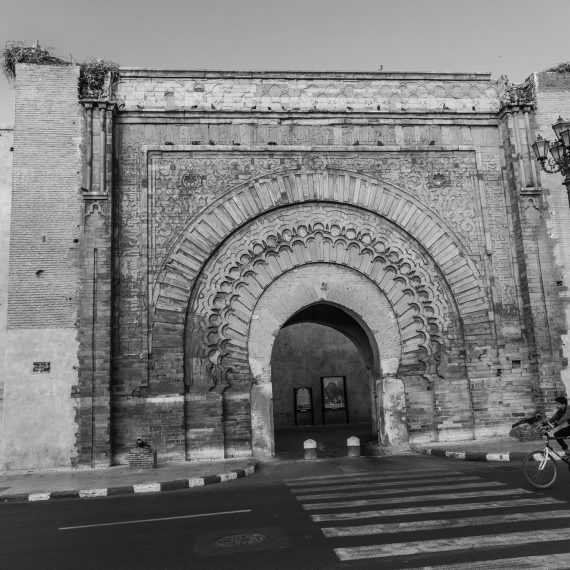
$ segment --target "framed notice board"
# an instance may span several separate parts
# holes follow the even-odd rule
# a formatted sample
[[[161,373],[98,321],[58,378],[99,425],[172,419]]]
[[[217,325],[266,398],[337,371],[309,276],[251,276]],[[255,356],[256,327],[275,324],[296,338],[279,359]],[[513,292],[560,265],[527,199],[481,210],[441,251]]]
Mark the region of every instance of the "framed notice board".
[[[297,387],[293,388],[294,396],[295,420],[295,425],[298,426],[298,414],[306,414],[310,413],[311,419],[311,425],[314,425],[314,417],[313,404],[312,387]]]
[[[325,424],[327,413],[330,415],[332,412],[343,411],[346,419],[346,423],[348,423],[348,412],[347,401],[346,380],[346,376],[328,376],[326,377],[321,377],[322,397],[323,419],[323,424]]]

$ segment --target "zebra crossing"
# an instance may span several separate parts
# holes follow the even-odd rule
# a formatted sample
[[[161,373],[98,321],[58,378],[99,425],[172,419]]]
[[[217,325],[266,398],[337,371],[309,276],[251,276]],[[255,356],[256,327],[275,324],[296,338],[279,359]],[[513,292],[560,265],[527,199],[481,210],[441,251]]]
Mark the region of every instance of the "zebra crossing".
[[[463,561],[426,567],[432,569],[475,569],[546,568],[550,570],[570,568],[570,509],[564,508],[566,502],[522,488],[512,488],[498,481],[490,481],[477,476],[442,469],[376,473],[367,472],[286,479],[286,484],[328,541],[341,562],[369,560],[377,568],[422,568],[422,560],[431,555],[447,560],[452,555]],[[541,543],[555,544],[552,554],[520,556],[520,548]],[[488,559],[490,549],[499,554],[497,558]]]

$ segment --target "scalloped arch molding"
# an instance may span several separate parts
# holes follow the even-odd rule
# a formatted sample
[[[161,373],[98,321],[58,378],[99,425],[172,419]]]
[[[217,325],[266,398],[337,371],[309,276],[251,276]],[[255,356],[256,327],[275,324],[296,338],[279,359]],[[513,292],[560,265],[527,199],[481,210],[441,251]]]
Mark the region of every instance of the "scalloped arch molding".
[[[234,380],[251,380],[253,375],[247,358],[252,346],[250,340],[257,305],[265,290],[276,282],[281,276],[308,266],[316,272],[314,286],[320,289],[328,287],[324,266],[333,271],[335,267],[349,268],[367,280],[386,298],[398,324],[398,343],[401,347],[401,366],[391,373],[422,370],[435,351],[447,346],[447,333],[456,311],[447,286],[433,263],[418,244],[391,222],[357,208],[324,203],[291,206],[272,211],[239,229],[206,263],[191,296],[186,329],[187,353],[186,381],[191,385],[219,383]],[[350,308],[354,301],[350,296],[369,295],[371,303],[374,296],[359,284],[334,301],[340,305]],[[302,299],[291,297],[291,285],[283,288],[283,298],[288,306],[305,306],[316,300],[299,293]],[[361,320],[366,320],[366,312],[363,305],[357,313]],[[371,304],[367,307],[369,312],[382,309]]]

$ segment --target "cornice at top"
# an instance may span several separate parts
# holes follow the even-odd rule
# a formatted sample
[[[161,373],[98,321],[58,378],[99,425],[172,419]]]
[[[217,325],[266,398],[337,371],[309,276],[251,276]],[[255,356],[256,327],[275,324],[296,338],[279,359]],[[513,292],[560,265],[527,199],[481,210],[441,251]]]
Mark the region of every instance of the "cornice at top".
[[[201,79],[208,78],[247,79],[318,79],[322,80],[329,79],[359,81],[381,80],[448,81],[482,81],[491,82],[491,73],[485,72],[458,73],[454,72],[410,72],[388,71],[315,71],[305,70],[301,71],[283,70],[198,70],[147,68],[123,67],[120,71],[120,78],[127,78]]]
[[[115,90],[115,96],[120,111],[139,111],[252,112],[263,113],[314,112],[345,113],[356,112],[429,112],[446,111],[468,113],[493,113],[499,110],[499,83],[491,79],[490,74],[423,73],[353,72],[241,72],[122,69]]]

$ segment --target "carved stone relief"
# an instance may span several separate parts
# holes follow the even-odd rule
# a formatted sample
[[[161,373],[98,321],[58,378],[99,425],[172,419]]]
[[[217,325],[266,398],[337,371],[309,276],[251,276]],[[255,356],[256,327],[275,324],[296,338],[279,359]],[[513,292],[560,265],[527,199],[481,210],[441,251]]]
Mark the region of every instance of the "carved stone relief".
[[[187,78],[176,80],[161,77],[141,79],[128,77],[128,72],[122,74],[116,89],[118,103],[126,110],[157,109],[207,111],[234,110],[276,113],[302,111],[326,111],[330,112],[347,111],[440,111],[444,110],[465,111],[497,111],[499,104],[498,87],[497,82],[484,77],[470,79],[420,78],[416,80],[380,77],[345,79],[304,79],[265,77],[243,79],[237,77]]]
[[[423,362],[423,368],[432,368],[432,362],[440,362],[447,343],[450,313],[454,311],[447,288],[433,261],[422,252],[420,247],[394,225],[373,214],[363,212],[351,207],[322,204],[291,207],[269,213],[240,229],[204,267],[194,287],[190,303],[186,337],[188,342],[187,381],[192,384],[226,382],[229,374],[236,378],[248,375],[247,343],[248,329],[257,298],[277,276],[296,267],[310,263],[324,262],[341,264],[355,269],[372,279],[387,296],[398,318],[403,341],[402,364]]]
[[[268,158],[248,154],[239,156],[220,154],[194,157],[186,153],[174,153],[170,156],[151,156],[151,192],[149,198],[149,210],[153,248],[151,256],[155,270],[163,262],[169,243],[196,214],[215,199],[239,185],[290,172],[310,176],[322,172],[352,172],[369,176],[379,181],[392,182],[423,203],[449,225],[472,254],[479,251],[481,234],[471,176],[476,171],[473,153],[463,152],[449,155],[433,157],[428,154],[385,156],[347,158],[342,155],[309,153],[298,155],[289,154]]]

